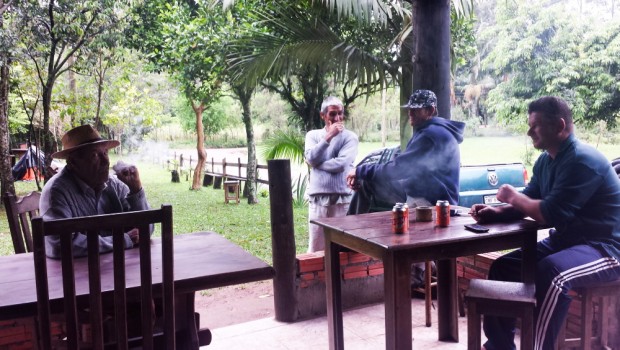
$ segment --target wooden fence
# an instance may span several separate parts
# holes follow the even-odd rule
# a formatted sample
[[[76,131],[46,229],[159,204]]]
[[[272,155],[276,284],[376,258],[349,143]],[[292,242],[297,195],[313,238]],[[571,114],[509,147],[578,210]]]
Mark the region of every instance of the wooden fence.
[[[228,161],[225,157],[219,162],[212,158],[206,161],[203,171],[205,175],[243,181],[247,181],[247,163],[242,163],[241,158],[237,158],[237,161]],[[166,166],[169,171],[176,170],[181,177],[185,176],[186,182],[190,180],[195,169],[196,159],[193,159],[191,155],[188,157],[174,152],[173,158],[166,160]],[[267,170],[267,165],[263,165],[257,164],[257,182],[269,185]]]

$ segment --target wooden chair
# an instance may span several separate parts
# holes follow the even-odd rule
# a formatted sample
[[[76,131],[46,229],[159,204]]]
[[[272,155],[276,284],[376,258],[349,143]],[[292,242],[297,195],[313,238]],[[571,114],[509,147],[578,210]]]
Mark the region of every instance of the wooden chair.
[[[425,299],[425,323],[426,327],[432,327],[432,316],[431,312],[432,306],[432,291],[434,287],[435,289],[437,284],[436,277],[432,276],[432,268],[431,261],[425,261],[425,269],[424,278],[425,280],[424,287],[415,288],[414,291],[423,294]]]
[[[3,197],[6,210],[7,218],[15,252],[17,254],[29,252],[33,252],[31,228],[30,222],[33,217],[39,215],[39,206],[40,192],[32,192],[19,199],[14,195],[8,192]]]
[[[620,294],[620,279],[616,281],[601,283],[574,289],[578,296],[581,302],[581,306],[580,323],[581,327],[579,337],[571,338],[566,338],[566,320],[557,339],[556,346],[557,349],[575,348],[587,350],[592,349],[592,343],[597,344],[598,348],[608,349],[609,321],[608,307],[609,297],[618,297]],[[594,317],[593,306],[593,300],[598,300],[598,312],[596,313],[597,325],[596,333],[594,335],[592,326]]]
[[[54,235],[60,237],[62,274],[64,297],[63,301],[67,335],[66,345],[70,349],[78,349],[81,345],[79,339],[78,309],[83,310],[81,298],[76,298],[75,277],[76,279],[75,262],[72,240],[73,232],[81,232],[87,236],[88,244],[88,270],[89,292],[87,305],[90,321],[92,349],[104,349],[101,271],[109,267],[100,265],[100,254],[98,250],[99,232],[104,231],[113,235],[113,248],[114,291],[113,296],[116,349],[127,349],[129,345],[127,326],[127,303],[124,234],[128,229],[139,228],[139,260],[141,285],[139,299],[141,303],[141,348],[154,349],[153,328],[153,301],[154,294],[152,280],[150,223],[161,223],[162,257],[162,287],[157,289],[163,299],[163,340],[156,343],[166,349],[175,349],[175,336],[172,207],[164,204],[161,209],[53,220],[45,220],[40,217],[32,219],[33,231],[34,257],[38,313],[40,329],[40,349],[51,349],[50,318],[50,308],[47,265],[44,237]],[[85,270],[78,273],[83,277]]]
[[[476,279],[472,279],[465,295],[465,299],[467,304],[468,330],[468,350],[481,350],[481,315],[489,315],[507,317],[516,317],[521,319],[521,350],[530,350],[534,348],[534,309],[536,304],[535,291],[535,286],[532,284],[526,284],[518,282],[510,282]]]

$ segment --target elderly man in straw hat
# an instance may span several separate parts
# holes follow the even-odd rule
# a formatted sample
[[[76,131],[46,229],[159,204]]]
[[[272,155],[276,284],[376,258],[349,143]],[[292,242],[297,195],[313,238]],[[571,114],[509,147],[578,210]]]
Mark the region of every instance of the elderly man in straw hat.
[[[67,218],[132,211],[144,210],[149,208],[137,168],[119,161],[114,167],[117,176],[109,176],[109,165],[108,150],[119,145],[119,141],[102,139],[96,130],[89,125],[83,125],[70,130],[63,136],[62,141],[63,150],[52,154],[53,159],[66,159],[66,166],[62,171],[51,178],[43,189],[40,201],[40,212],[47,219]],[[86,241],[86,235],[78,234],[73,238],[74,256],[87,256]],[[60,257],[60,246],[58,237],[46,237],[46,250],[48,255],[53,258]],[[138,243],[137,230],[132,230],[125,234],[125,247],[130,248]],[[112,250],[112,237],[99,237],[99,252],[108,252]]]

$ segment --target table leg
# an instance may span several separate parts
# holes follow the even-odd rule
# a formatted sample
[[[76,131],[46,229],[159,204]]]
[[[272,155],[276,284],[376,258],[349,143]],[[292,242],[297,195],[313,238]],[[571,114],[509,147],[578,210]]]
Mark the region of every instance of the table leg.
[[[524,283],[535,283],[536,258],[537,252],[537,232],[538,231],[534,230],[524,235],[523,240],[523,250],[522,279]]]
[[[437,261],[437,267],[438,275],[437,279],[438,329],[438,339],[441,341],[452,341],[459,342],[458,325],[458,315],[457,311],[458,303],[458,287],[456,269],[456,259],[444,259]]]
[[[412,349],[411,295],[411,262],[407,255],[399,256],[393,253],[389,253],[383,258],[384,268],[384,286],[385,308],[385,317],[386,349],[393,350],[408,350]]]
[[[339,256],[340,246],[331,241],[331,236],[329,229],[325,228],[325,260],[326,282],[327,316],[328,324],[329,344],[331,350],[344,350],[343,329],[343,313],[341,295],[340,270],[340,265]]]
[[[195,293],[193,292],[183,294],[177,293],[175,296],[175,318],[177,331],[176,333],[177,349],[199,349],[200,344],[199,343],[197,327],[194,314],[195,314]]]

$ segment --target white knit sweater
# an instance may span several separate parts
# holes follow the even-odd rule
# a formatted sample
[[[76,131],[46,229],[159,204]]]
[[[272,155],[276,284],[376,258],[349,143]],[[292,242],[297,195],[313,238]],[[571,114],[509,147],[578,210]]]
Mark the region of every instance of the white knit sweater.
[[[351,190],[347,187],[346,180],[346,175],[353,166],[353,163],[357,155],[358,142],[358,138],[356,134],[346,129],[331,139],[328,144],[325,140],[326,131],[324,127],[323,129],[313,130],[307,133],[305,140],[305,150],[304,154],[306,161],[311,167],[310,179],[307,191],[307,195],[338,194],[350,194]]]

